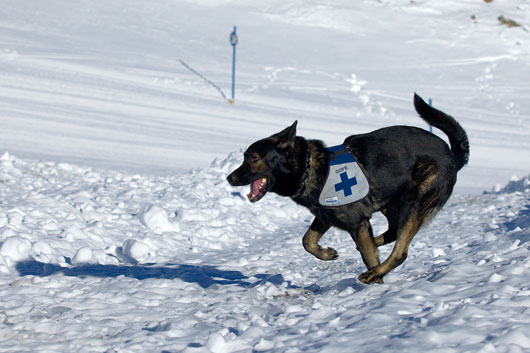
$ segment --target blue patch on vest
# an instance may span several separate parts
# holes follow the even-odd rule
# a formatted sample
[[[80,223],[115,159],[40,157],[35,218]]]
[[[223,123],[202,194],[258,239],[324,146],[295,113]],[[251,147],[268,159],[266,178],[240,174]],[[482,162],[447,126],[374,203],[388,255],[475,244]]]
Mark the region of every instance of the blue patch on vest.
[[[352,195],[352,192],[351,188],[356,185],[357,185],[357,181],[356,177],[349,179],[347,173],[348,172],[344,172],[340,174],[341,182],[336,184],[335,185],[335,191],[338,192],[339,190],[343,190],[344,194],[344,196],[348,196]]]
[[[365,197],[370,189],[366,178],[359,166],[354,157],[344,145],[339,145],[328,148],[330,153],[329,170],[328,177],[319,198],[319,203],[325,206],[338,206],[343,205],[357,201]]]

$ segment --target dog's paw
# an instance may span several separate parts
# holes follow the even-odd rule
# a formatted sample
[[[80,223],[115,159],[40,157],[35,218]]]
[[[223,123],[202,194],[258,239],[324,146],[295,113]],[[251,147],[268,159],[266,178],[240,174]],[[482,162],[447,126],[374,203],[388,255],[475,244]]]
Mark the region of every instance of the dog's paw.
[[[358,278],[362,283],[369,284],[374,283],[383,284],[383,277],[379,275],[372,269],[361,274]]]
[[[338,257],[339,256],[337,251],[335,249],[331,248],[327,247],[329,248],[322,249],[319,254],[320,256],[318,257],[322,260],[327,261],[336,260]]]

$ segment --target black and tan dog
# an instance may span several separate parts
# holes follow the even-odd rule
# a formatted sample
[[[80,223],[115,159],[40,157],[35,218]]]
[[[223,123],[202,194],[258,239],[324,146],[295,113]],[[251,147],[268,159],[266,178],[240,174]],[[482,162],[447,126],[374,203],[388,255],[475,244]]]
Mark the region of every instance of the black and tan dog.
[[[250,185],[249,201],[254,202],[260,200],[269,191],[291,198],[295,202],[308,208],[316,217],[303,238],[303,246],[310,253],[322,260],[334,260],[339,256],[334,249],[321,247],[318,242],[325,232],[332,226],[349,232],[357,247],[368,270],[358,277],[364,283],[382,283],[384,275],[405,261],[411,241],[421,227],[426,224],[447,201],[453,189],[458,171],[467,163],[469,155],[469,143],[466,133],[456,120],[442,112],[431,107],[415,94],[414,103],[417,112],[428,123],[442,130],[449,138],[450,148],[442,139],[422,129],[406,126],[394,126],[380,129],[370,133],[350,136],[343,143],[355,158],[366,176],[369,186],[368,195],[356,202],[336,207],[323,206],[319,202],[319,197],[329,172],[330,153],[321,141],[307,139],[296,135],[296,121],[289,128],[252,144],[245,152],[243,164],[226,178],[232,186]],[[374,238],[369,220],[372,214],[380,210],[388,220],[388,231]],[[391,255],[380,264],[377,247],[395,241]]]

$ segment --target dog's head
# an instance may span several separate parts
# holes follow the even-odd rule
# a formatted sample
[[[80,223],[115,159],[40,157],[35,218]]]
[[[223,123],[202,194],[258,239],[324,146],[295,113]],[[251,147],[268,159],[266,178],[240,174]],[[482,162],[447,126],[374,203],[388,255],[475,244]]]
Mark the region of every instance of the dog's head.
[[[245,151],[243,164],[227,177],[227,181],[233,186],[239,186],[250,185],[250,193],[246,195],[251,202],[255,202],[261,199],[267,192],[272,191],[284,196],[289,196],[285,194],[285,187],[279,183],[280,178],[284,180],[292,173],[288,160],[294,148],[295,143],[297,120],[291,126],[278,133],[254,143]]]

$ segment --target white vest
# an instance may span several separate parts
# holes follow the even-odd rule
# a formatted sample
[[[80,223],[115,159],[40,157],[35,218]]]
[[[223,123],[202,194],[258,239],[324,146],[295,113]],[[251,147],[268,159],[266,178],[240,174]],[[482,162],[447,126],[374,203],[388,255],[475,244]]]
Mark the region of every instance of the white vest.
[[[368,194],[369,188],[368,182],[364,174],[360,168],[354,157],[344,145],[340,145],[327,148],[331,152],[330,156],[328,177],[319,198],[319,203],[324,206],[339,206],[351,203],[359,200],[363,198]]]

